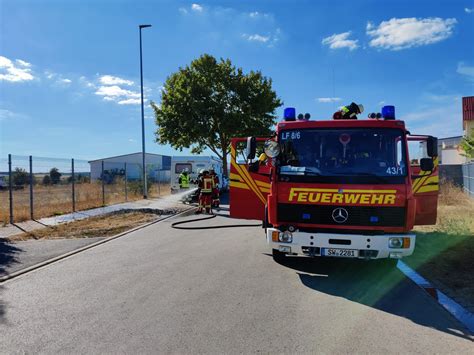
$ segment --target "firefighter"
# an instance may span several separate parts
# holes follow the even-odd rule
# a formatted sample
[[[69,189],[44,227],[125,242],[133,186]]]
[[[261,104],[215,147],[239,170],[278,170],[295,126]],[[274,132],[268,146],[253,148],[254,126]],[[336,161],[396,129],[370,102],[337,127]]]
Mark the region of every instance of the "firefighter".
[[[213,177],[210,175],[208,170],[203,170],[201,178],[198,185],[200,190],[199,201],[199,207],[197,213],[202,213],[205,209],[206,213],[212,214],[212,196],[213,190],[215,186]]]
[[[179,181],[180,189],[187,189],[189,188],[190,178],[188,173],[188,169],[184,169],[179,176]]]
[[[217,208],[220,206],[219,185],[220,181],[218,176],[213,168],[210,169],[210,174],[214,181],[214,185],[212,197],[212,206]]]
[[[350,105],[344,106],[340,109],[340,111],[335,112],[333,116],[333,119],[357,119],[357,115],[363,112],[364,108],[362,104],[357,104],[353,102]]]

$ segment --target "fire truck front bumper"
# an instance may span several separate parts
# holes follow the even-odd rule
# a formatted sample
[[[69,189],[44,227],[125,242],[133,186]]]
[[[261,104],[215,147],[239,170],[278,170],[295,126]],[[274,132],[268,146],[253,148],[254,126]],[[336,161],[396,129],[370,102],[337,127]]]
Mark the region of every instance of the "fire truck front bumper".
[[[320,233],[280,231],[274,228],[268,228],[266,236],[267,243],[270,247],[288,255],[340,257],[367,259],[380,259],[389,258],[398,259],[412,254],[414,250],[416,238],[415,234],[393,234],[373,235],[334,233]]]

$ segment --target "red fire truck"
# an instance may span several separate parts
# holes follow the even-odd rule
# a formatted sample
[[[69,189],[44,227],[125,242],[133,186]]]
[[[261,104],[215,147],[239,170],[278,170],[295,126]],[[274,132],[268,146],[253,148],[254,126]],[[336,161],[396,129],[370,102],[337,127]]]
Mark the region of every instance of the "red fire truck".
[[[275,134],[269,138],[250,137],[233,139],[231,145],[230,198],[230,216],[237,218],[262,220],[268,246],[272,249],[273,257],[280,260],[287,255],[294,255],[396,260],[412,254],[415,246],[415,236],[411,231],[415,225],[436,224],[438,191],[437,137],[410,134],[403,121],[395,119],[394,107],[390,106],[388,110],[384,108],[380,119],[369,119],[309,120],[309,115],[295,117],[295,109],[285,108],[284,120],[277,124]],[[416,141],[424,155],[410,161],[407,148]],[[265,153],[254,161],[259,150]]]

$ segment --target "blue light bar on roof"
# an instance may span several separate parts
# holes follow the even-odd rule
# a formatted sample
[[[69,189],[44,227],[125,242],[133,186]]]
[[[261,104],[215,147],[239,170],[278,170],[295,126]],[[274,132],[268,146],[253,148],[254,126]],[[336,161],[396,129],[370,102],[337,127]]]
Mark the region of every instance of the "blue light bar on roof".
[[[287,121],[295,121],[296,119],[296,112],[295,108],[291,107],[288,107],[284,109],[284,120]]]
[[[382,107],[382,117],[386,120],[395,120],[395,106],[388,105]]]

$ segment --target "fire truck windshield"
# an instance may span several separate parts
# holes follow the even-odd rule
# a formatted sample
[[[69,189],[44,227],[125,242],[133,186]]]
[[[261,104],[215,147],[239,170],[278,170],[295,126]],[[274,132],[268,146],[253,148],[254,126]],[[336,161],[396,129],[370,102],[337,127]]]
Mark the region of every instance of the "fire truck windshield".
[[[280,175],[311,176],[368,176],[389,178],[406,176],[407,172],[404,134],[402,130],[378,128],[351,128],[349,129],[311,129],[289,130],[280,132],[279,139],[281,147],[281,153],[279,157]]]

